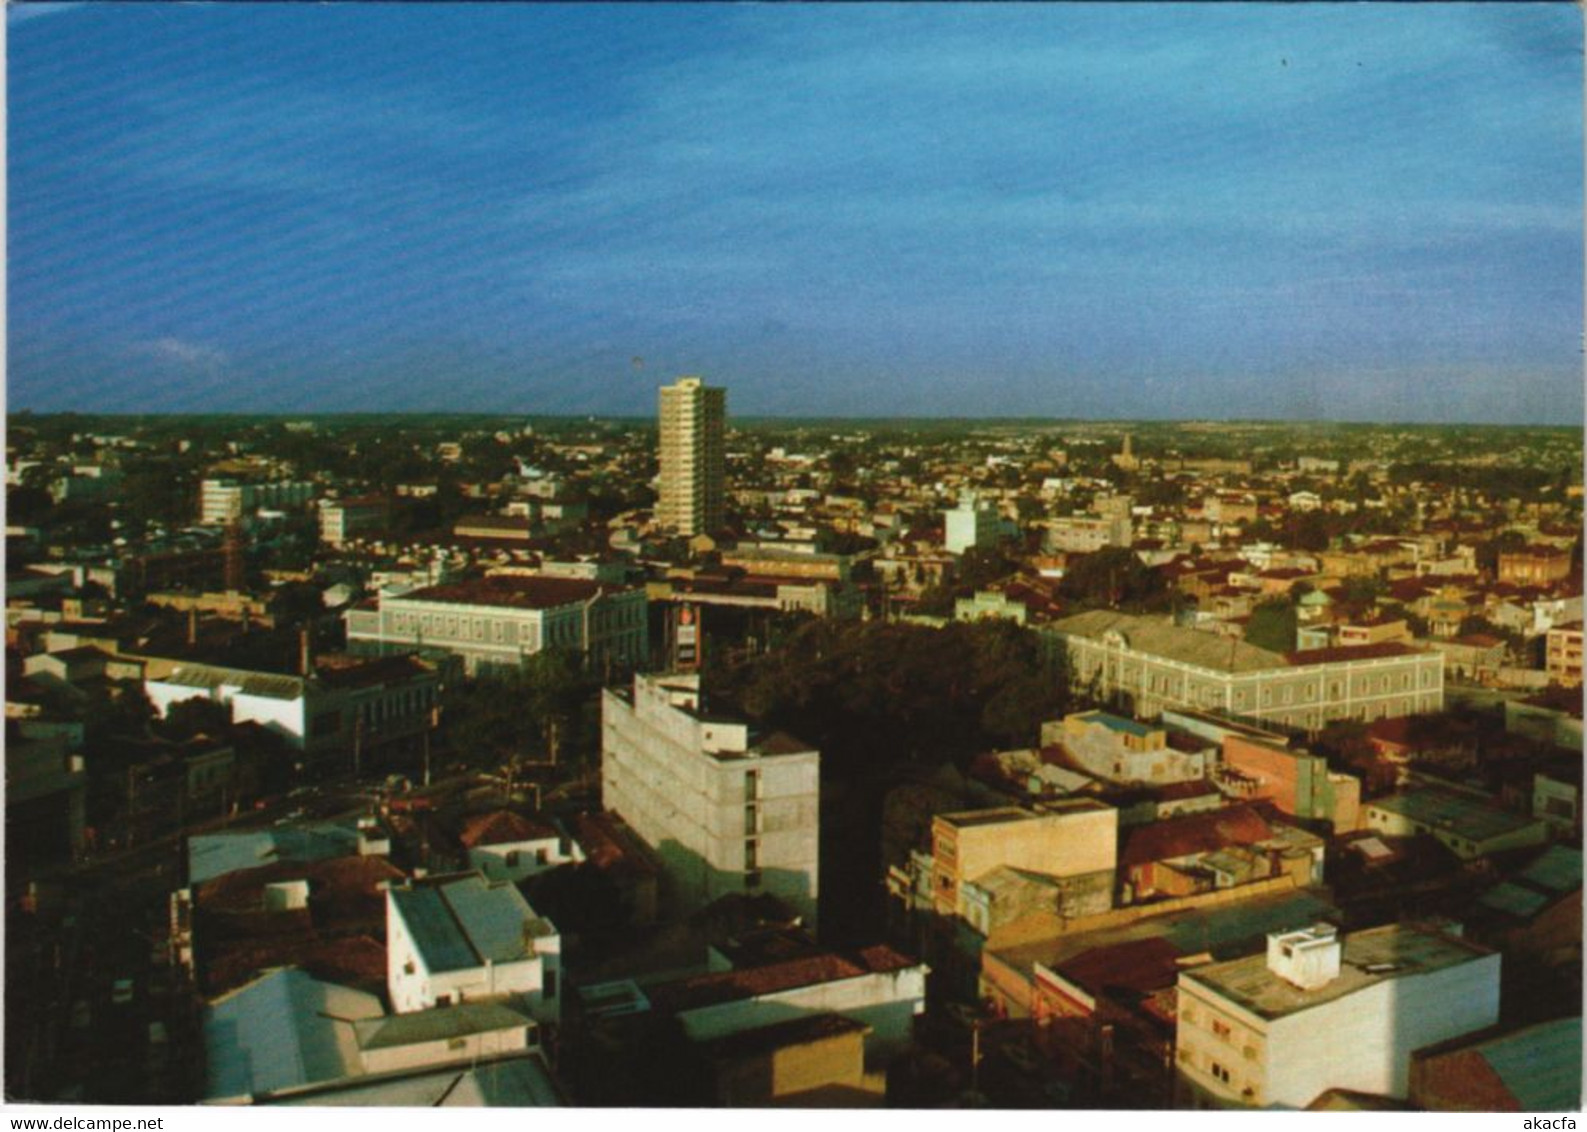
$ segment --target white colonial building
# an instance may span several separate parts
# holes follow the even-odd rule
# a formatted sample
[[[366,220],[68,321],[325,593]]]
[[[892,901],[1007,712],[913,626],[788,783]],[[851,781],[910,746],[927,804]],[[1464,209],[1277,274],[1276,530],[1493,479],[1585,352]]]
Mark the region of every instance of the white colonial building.
[[[1444,659],[1440,653],[1393,642],[1277,653],[1240,641],[1168,623],[1168,619],[1092,610],[1054,622],[1049,629],[1065,650],[1072,684],[1106,698],[1125,699],[1137,718],[1156,718],[1164,709],[1185,708],[1207,711],[1307,731],[1319,730],[1333,720],[1373,720],[1442,710]]]
[[[388,593],[345,614],[349,646],[381,653],[426,648],[442,649],[460,657],[470,675],[492,667],[517,668],[526,656],[557,647],[586,654],[596,661],[631,664],[643,661],[647,652],[646,594],[639,589],[570,578],[505,574],[426,587],[404,593]]]

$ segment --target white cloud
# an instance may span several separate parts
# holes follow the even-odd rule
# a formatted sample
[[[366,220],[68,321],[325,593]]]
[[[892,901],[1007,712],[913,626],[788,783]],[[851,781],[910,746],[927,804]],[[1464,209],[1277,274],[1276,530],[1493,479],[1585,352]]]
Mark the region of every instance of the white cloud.
[[[134,353],[188,369],[207,371],[219,370],[227,365],[229,357],[226,352],[216,347],[168,336],[150,341],[137,343],[133,348]]]

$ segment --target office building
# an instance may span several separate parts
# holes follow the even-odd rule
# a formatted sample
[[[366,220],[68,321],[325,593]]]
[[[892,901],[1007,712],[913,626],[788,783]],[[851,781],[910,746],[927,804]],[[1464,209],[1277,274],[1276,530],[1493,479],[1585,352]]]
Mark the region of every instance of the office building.
[[[636,676],[631,689],[607,689],[603,696],[602,786],[604,807],[618,814],[659,855],[678,910],[690,911],[730,893],[765,892],[781,898],[814,923],[817,895],[819,808],[819,752],[781,732],[758,736],[745,722],[711,715],[703,706],[698,675]]]
[[[724,522],[726,389],[706,386],[698,377],[684,377],[671,386],[661,387],[659,399],[660,433],[660,492],[656,512],[657,525],[687,537],[718,530]]]

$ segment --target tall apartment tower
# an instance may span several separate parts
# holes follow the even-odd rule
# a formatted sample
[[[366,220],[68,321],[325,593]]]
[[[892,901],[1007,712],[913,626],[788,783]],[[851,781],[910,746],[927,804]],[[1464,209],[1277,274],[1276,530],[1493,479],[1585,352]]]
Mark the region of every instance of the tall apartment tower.
[[[724,446],[726,389],[708,387],[697,377],[686,377],[660,389],[659,404],[660,432],[660,492],[656,515],[658,524],[687,537],[721,528],[724,518],[725,476]]]

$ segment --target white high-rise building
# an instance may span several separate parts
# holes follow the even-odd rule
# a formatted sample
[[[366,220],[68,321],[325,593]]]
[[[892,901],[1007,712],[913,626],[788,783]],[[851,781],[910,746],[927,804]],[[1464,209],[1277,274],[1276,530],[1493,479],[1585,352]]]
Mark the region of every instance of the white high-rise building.
[[[608,689],[603,696],[602,786],[604,807],[620,816],[659,855],[680,911],[691,911],[729,893],[766,892],[785,900],[813,924],[816,912],[819,850],[819,752],[781,732],[757,736],[745,722],[711,715],[702,708],[698,674],[636,675],[632,688]]]
[[[997,514],[990,506],[978,500],[973,492],[965,492],[961,497],[958,508],[944,511],[945,523],[945,547],[950,554],[962,554],[971,549],[991,546],[996,542],[998,531]]]
[[[660,458],[660,493],[655,515],[659,525],[686,537],[718,530],[724,522],[726,389],[706,386],[699,377],[685,377],[659,391]]]

